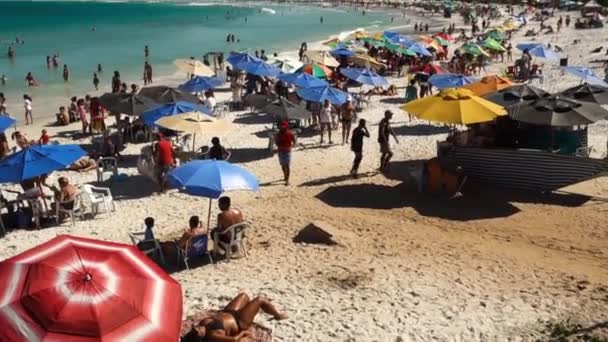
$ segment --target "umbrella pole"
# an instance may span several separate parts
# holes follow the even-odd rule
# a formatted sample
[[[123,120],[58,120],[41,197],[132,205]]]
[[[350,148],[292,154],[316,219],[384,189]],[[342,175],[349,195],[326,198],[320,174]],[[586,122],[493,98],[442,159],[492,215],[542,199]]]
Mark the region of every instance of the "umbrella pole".
[[[193,153],[196,152],[195,147],[196,132],[195,134],[194,132],[193,136],[193,140],[192,149]]]
[[[208,211],[208,215],[207,228],[209,231],[210,223],[211,212],[212,204],[212,198],[210,198]]]

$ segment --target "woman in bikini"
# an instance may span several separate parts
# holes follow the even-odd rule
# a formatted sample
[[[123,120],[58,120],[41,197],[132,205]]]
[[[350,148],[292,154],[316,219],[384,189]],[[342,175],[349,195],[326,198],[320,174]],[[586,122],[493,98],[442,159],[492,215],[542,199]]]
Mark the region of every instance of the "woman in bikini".
[[[181,339],[181,342],[237,342],[251,337],[248,330],[260,310],[267,314],[271,315],[277,320],[282,320],[288,317],[277,310],[266,297],[257,297],[251,300],[248,295],[244,293],[240,293],[222,310],[210,317],[204,319],[194,325],[189,333]]]

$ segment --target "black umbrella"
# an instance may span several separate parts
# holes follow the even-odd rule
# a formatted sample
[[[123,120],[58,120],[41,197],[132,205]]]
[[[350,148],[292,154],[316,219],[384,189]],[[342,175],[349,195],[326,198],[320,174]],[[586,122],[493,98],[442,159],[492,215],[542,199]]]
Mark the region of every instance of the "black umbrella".
[[[180,101],[184,101],[198,104],[199,100],[196,96],[178,89],[166,86],[153,86],[151,87],[144,87],[139,91],[138,95],[147,97],[161,104],[167,103],[171,103]]]
[[[568,126],[587,125],[608,117],[608,111],[604,110],[601,106],[592,103],[579,101],[559,95],[555,95],[549,97],[540,99],[531,103],[523,103],[513,108],[510,114],[511,118],[517,121],[538,125],[559,126]]]
[[[515,106],[538,100],[542,98],[550,96],[550,94],[541,89],[525,84],[515,85],[501,90],[485,96],[483,98],[500,105],[509,110]]]
[[[596,103],[602,105],[608,105],[608,88],[603,87],[589,84],[585,83],[575,87],[569,88],[561,92],[561,94],[567,97],[580,101]]]
[[[160,105],[153,100],[143,96],[130,94],[118,93],[107,93],[99,97],[99,103],[104,107],[110,111],[113,112],[138,116],[144,112]]]
[[[304,107],[287,100],[283,99],[279,99],[263,108],[262,111],[272,115],[283,120],[297,119],[302,120],[306,120],[311,118],[312,114]]]

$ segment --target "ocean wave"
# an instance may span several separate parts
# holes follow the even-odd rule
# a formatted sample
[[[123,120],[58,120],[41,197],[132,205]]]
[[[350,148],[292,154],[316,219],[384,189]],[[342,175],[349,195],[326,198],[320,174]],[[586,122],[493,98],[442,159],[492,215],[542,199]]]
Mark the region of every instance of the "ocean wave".
[[[276,14],[276,11],[272,9],[268,8],[264,8],[266,7],[262,8],[261,8],[260,12],[262,12],[270,14]]]

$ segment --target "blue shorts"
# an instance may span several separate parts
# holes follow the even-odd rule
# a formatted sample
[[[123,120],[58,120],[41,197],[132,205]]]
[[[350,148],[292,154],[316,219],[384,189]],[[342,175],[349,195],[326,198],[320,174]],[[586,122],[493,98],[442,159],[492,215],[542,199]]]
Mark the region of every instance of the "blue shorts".
[[[288,166],[290,165],[291,157],[291,152],[278,152],[278,157],[280,165],[284,166]]]

